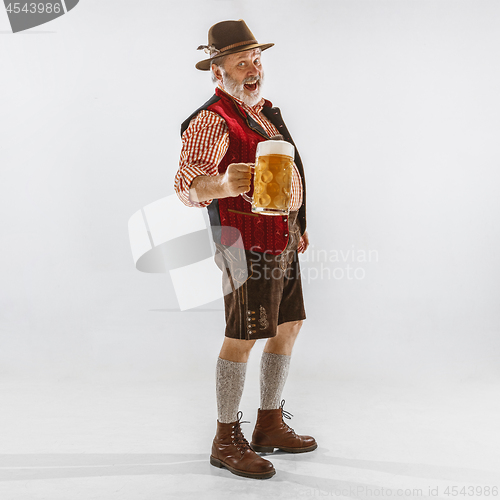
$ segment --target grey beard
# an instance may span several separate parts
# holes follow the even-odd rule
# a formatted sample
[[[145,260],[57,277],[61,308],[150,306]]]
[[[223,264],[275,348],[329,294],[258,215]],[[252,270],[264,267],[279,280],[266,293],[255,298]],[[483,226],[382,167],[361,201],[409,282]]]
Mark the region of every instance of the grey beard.
[[[253,96],[248,96],[244,91],[244,84],[255,79],[254,77],[244,79],[241,85],[237,82],[227,75],[227,73],[223,72],[223,81],[224,89],[230,94],[240,100],[244,102],[248,106],[252,107],[259,103],[261,99],[261,87],[264,81],[263,76],[262,78],[257,76],[258,86],[258,91],[257,95]]]

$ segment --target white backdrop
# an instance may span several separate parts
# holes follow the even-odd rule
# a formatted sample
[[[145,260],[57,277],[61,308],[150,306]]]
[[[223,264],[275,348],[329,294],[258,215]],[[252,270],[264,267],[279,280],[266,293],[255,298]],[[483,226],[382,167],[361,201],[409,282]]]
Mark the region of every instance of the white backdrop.
[[[463,379],[498,377],[500,300],[498,256],[500,89],[500,4],[494,0],[280,1],[169,1],[82,0],[75,9],[51,23],[13,35],[5,11],[0,8],[0,146],[1,156],[0,179],[0,368],[4,374],[88,376],[101,372],[138,377],[196,376],[214,363],[223,339],[224,319],[220,300],[194,311],[180,312],[169,275],[139,273],[134,267],[127,232],[128,217],[145,205],[172,194],[180,147],[179,124],[213,94],[209,75],[193,67],[205,55],[195,48],[206,41],[208,28],[219,20],[244,18],[259,41],[277,44],[263,55],[266,81],[264,96],[280,107],[306,166],[309,234],[312,246],[302,261],[307,318],[294,350],[294,373],[333,378],[359,377]]]

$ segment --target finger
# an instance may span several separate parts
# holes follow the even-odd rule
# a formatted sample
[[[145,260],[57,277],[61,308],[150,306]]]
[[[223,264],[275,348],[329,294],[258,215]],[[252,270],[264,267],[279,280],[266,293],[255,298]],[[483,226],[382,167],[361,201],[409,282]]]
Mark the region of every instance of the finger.
[[[239,180],[245,180],[249,181],[252,177],[251,173],[249,172],[238,172],[236,176],[235,174],[235,178]]]
[[[250,182],[252,178],[250,174],[240,173],[236,173],[232,172],[228,177],[229,177],[229,182],[235,184],[250,183]]]
[[[236,163],[228,166],[228,169],[231,168],[231,170],[235,170],[235,171],[247,173],[251,172],[251,165],[253,164],[240,163]]]
[[[232,183],[232,185],[239,188],[240,187],[245,187],[250,188],[251,184],[249,180],[250,179],[243,179],[239,180],[236,180],[236,181]]]
[[[242,179],[240,180],[236,180],[230,183],[230,186],[235,189],[246,186],[247,188],[248,189],[251,185],[251,183],[249,179]]]
[[[306,238],[303,235],[300,239],[298,247],[300,249],[299,253],[304,253],[307,248],[308,243]]]

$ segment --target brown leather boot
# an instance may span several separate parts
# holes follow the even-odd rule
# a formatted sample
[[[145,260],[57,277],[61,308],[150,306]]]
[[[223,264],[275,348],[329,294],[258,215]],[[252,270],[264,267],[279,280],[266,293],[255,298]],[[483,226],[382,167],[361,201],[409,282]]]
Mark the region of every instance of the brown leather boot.
[[[248,478],[265,479],[272,477],[276,472],[271,462],[261,457],[254,452],[245,438],[240,427],[242,414],[239,410],[236,422],[226,423],[222,423],[217,420],[217,430],[212,447],[212,453],[210,457],[210,463],[215,466],[220,468],[225,467],[234,474]]]
[[[282,399],[280,409],[264,410],[258,409],[258,415],[256,424],[252,438],[251,447],[257,452],[273,452],[275,447],[284,451],[294,453],[298,453],[311,451],[317,448],[317,443],[313,437],[305,435],[297,435],[294,430],[287,425],[283,420],[283,416],[289,419],[294,415],[282,409],[286,400]]]

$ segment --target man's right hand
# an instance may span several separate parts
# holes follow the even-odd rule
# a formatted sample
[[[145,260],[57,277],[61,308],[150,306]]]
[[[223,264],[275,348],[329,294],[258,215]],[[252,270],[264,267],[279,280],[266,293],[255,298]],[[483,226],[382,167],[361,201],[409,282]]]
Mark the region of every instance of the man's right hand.
[[[222,179],[222,187],[227,197],[235,197],[250,190],[252,174],[252,168],[254,164],[248,163],[232,163],[227,168]]]
[[[253,163],[233,163],[228,166],[224,174],[218,174],[214,176],[207,176],[201,175],[194,178],[191,184],[189,194],[191,201],[196,202],[202,202],[217,198],[235,197],[250,190]]]

